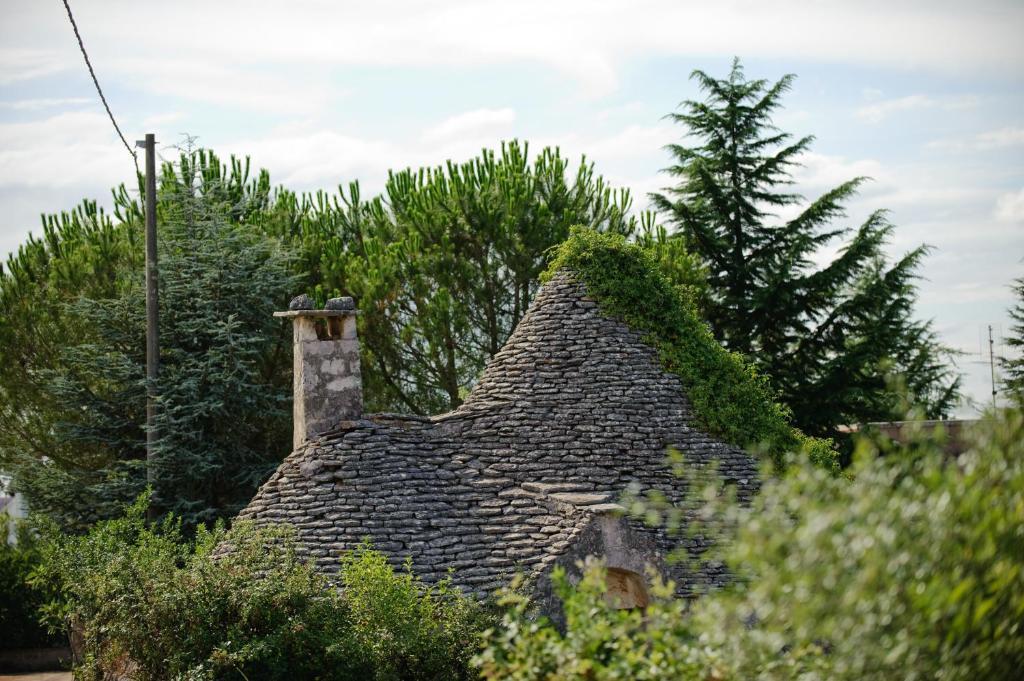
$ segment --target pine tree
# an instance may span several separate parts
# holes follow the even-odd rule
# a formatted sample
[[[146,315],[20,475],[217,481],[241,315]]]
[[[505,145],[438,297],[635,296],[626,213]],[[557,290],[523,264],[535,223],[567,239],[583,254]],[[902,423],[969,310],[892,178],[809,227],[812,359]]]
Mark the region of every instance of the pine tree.
[[[788,74],[776,83],[746,79],[738,59],[726,79],[716,79],[699,70],[691,74],[707,97],[702,101],[687,101],[670,118],[684,126],[693,146],[674,144],[668,148],[675,162],[666,170],[679,184],[651,197],[658,209],[667,215],[692,253],[700,257],[706,267],[709,292],[703,308],[716,337],[730,349],[741,353],[770,377],[783,402],[793,410],[795,423],[811,435],[829,436],[842,424],[893,418],[899,401],[886,376],[890,372],[903,374],[912,399],[931,417],[946,415],[959,398],[959,378],[951,367],[951,357],[929,324],[913,318],[918,268],[930,249],[922,245],[890,263],[882,252],[895,229],[881,209],[854,230],[832,224],[845,216],[844,205],[868,178],[855,177],[808,203],[787,188],[793,184],[792,171],[814,140],[810,136],[797,139],[773,126],[772,116],[795,77]],[[815,266],[816,254],[844,239],[838,256],[822,267]],[[781,220],[775,213],[800,207],[796,217]]]
[[[341,294],[354,296],[361,310],[359,331],[363,355],[365,403],[369,409],[430,414],[456,408],[489,358],[501,347],[527,309],[545,267],[550,249],[562,242],[576,223],[619,234],[645,233],[655,248],[658,240],[648,224],[630,214],[629,191],[612,189],[585,159],[574,170],[557,149],[545,149],[531,160],[528,145],[513,141],[502,145],[499,153],[488,149],[466,163],[391,172],[382,196],[362,199],[356,182],[337,198],[323,194],[301,197],[281,195],[276,224],[267,228],[290,238],[305,252],[310,288],[317,288],[319,297]],[[682,283],[692,283],[684,262],[675,265]]]
[[[1018,300],[1014,307],[1009,310],[1009,314],[1013,322],[1010,333],[1005,340],[1006,344],[1015,350],[1019,355],[1015,358],[1002,357],[1001,363],[1004,375],[1003,382],[1005,390],[1020,404],[1024,404],[1024,276],[1014,281],[1013,290]]]

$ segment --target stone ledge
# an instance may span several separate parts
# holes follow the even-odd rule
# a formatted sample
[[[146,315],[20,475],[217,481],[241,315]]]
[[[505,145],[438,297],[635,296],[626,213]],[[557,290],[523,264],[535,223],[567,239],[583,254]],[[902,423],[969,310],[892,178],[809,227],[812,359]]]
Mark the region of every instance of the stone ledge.
[[[321,309],[319,310],[301,310],[275,311],[272,316],[280,318],[294,318],[301,317],[314,318],[337,317],[356,316],[360,314],[360,310],[329,310]]]
[[[588,507],[600,504],[606,504],[613,495],[611,492],[599,493],[582,493],[560,492],[550,494],[549,497],[556,501],[576,506]]]

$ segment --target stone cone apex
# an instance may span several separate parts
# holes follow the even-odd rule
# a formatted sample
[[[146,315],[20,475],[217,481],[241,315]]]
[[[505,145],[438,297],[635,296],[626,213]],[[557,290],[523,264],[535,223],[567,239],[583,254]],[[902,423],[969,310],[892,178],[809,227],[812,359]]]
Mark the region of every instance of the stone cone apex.
[[[323,310],[314,309],[312,298],[304,294],[293,298],[287,312],[275,312],[274,317],[291,318],[293,326],[293,448],[297,449],[307,440],[327,431],[342,421],[359,419],[362,414],[362,388],[359,345],[356,328],[357,311],[351,297],[330,299]]]

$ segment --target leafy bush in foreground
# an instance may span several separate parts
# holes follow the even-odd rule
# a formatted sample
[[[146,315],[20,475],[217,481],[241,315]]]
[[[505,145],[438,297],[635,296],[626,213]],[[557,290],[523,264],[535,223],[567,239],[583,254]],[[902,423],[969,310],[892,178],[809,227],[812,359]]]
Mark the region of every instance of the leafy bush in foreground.
[[[849,477],[836,477],[808,462],[796,462],[783,477],[768,480],[751,506],[712,507],[705,516],[738,529],[724,556],[738,578],[730,588],[704,597],[689,608],[667,596],[672,590],[656,587],[653,603],[643,612],[615,611],[603,600],[604,583],[599,566],[592,567],[578,589],[562,584],[568,625],[564,636],[545,620],[533,620],[527,603],[511,595],[504,599],[512,607],[500,627],[487,632],[488,648],[475,660],[486,679],[604,680],[617,679],[858,679],[1012,679],[1024,668],[1024,414],[1014,409],[979,425],[971,449],[955,461],[943,456],[940,437],[923,432],[907,447],[863,439]]]
[[[472,656],[480,647],[480,633],[494,622],[490,611],[473,599],[465,597],[446,579],[427,589],[413,574],[409,560],[402,571],[396,572],[381,553],[364,546],[342,557],[341,597],[352,626],[351,637],[359,655],[368,659],[375,675],[363,678],[417,680],[475,678],[469,664]]]
[[[184,542],[178,523],[170,519],[155,527],[145,526],[143,498],[123,518],[99,523],[87,536],[62,538],[51,544],[47,564],[50,578],[63,585],[64,604],[52,606],[49,613],[54,622],[78,621],[84,635],[85,659],[76,670],[76,679],[101,679],[120,670],[141,681],[177,678],[200,679],[467,679],[468,662],[483,624],[482,610],[445,584],[427,588],[407,572],[396,574],[383,555],[365,546],[343,558],[341,592],[298,556],[288,528],[257,528],[241,522],[228,531],[219,526],[207,532],[201,525],[194,543]]]
[[[34,583],[33,574],[39,567],[42,557],[37,537],[25,520],[19,521],[16,530],[17,544],[7,544],[7,535],[10,518],[6,513],[0,511],[0,633],[0,649],[10,649],[42,647],[61,643],[61,637],[47,632],[46,628],[38,621],[38,612],[48,595],[42,586]]]
[[[553,576],[557,593],[564,603],[565,633],[561,632],[546,619],[535,619],[530,600],[513,591],[503,596],[500,602],[509,608],[500,626],[485,632],[486,648],[474,660],[484,679],[508,681],[646,681],[710,679],[706,671],[711,668],[694,632],[685,601],[673,597],[670,584],[655,584],[654,602],[644,610],[615,609],[605,601],[604,570],[599,562],[589,564],[580,583],[572,586],[562,570],[557,570]]]
[[[739,675],[804,658],[824,670],[823,675],[836,679],[1014,679],[1024,666],[1024,413],[1013,409],[979,424],[969,451],[954,461],[942,454],[941,435],[921,431],[907,447],[861,441],[849,481],[835,480],[805,467],[769,484],[752,508],[739,514],[738,535],[729,560],[745,575],[744,587],[728,597],[707,602],[701,615],[703,622],[732,623],[708,628],[710,644],[720,647]],[[752,615],[760,621],[741,641],[735,635]],[[783,644],[788,652],[781,660],[778,652]]]

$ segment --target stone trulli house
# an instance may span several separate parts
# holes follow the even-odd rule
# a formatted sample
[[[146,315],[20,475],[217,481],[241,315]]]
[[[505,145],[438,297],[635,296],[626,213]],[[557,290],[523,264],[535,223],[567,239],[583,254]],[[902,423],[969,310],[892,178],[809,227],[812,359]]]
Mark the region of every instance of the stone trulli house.
[[[518,571],[533,579],[541,602],[553,603],[546,577],[557,564],[572,572],[577,561],[589,555],[602,558],[609,569],[609,588],[625,607],[646,603],[649,568],[676,579],[683,594],[699,583],[722,580],[721,570],[708,565],[694,574],[683,574],[663,559],[673,540],[624,516],[616,502],[632,482],[644,489],[674,490],[680,486],[666,460],[666,448],[677,447],[689,462],[716,462],[720,474],[737,485],[741,498],[755,489],[758,464],[751,455],[700,431],[680,379],[664,370],[654,349],[624,323],[604,316],[573,272],[562,270],[546,283],[504,347],[495,355],[463,405],[452,412],[428,418],[389,414],[362,414],[359,350],[351,299],[337,299],[324,310],[301,309],[278,314],[294,321],[295,448],[240,515],[260,523],[289,523],[296,528],[301,549],[328,573],[339,570],[338,554],[368,539],[397,563],[410,556],[415,573],[429,582],[448,575],[466,592],[490,594]]]

